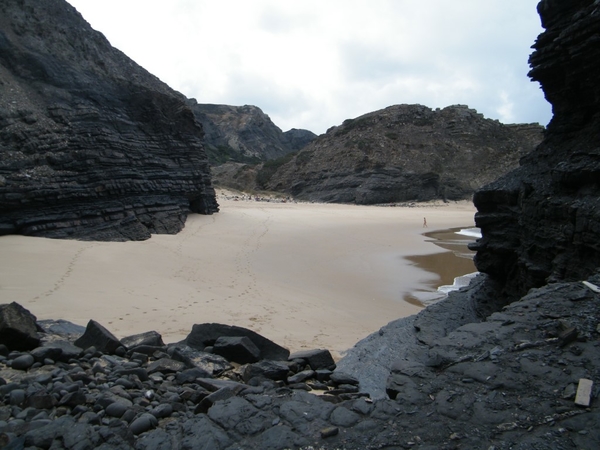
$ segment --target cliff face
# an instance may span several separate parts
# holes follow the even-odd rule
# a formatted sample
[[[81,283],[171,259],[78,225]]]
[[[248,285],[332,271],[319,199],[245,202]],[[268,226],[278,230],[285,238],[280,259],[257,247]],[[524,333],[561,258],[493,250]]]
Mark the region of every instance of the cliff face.
[[[278,158],[290,153],[301,149],[314,139],[317,135],[307,130],[293,129],[283,133],[260,108],[251,105],[237,106],[206,104],[199,104],[192,98],[188,103],[192,109],[197,119],[203,126],[205,133],[205,146],[211,164],[216,165],[229,161],[245,162],[254,161],[261,161]]]
[[[396,105],[355,118],[347,120],[340,126],[333,127],[298,153],[291,161],[281,166],[271,177],[267,185],[269,190],[285,192],[301,199],[321,201],[366,204],[435,199],[463,199],[471,196],[475,190],[517,166],[520,158],[532,150],[542,139],[543,127],[537,124],[507,125],[486,118],[464,105],[455,105],[439,110],[433,110],[421,105]]]
[[[473,200],[477,208],[476,223],[482,230],[483,238],[472,247],[478,251],[475,260],[479,270],[500,281],[508,298],[514,298],[525,294],[531,288],[559,280],[584,280],[600,268],[600,148],[600,47],[598,43],[598,31],[600,27],[600,4],[591,0],[566,1],[544,0],[537,6],[545,31],[537,38],[530,60],[530,77],[540,82],[548,101],[552,103],[554,115],[542,144],[523,159],[520,168],[477,192]]]
[[[202,144],[202,129],[182,95],[174,91],[110,45],[103,35],[93,30],[74,8],[62,0],[5,0],[0,5],[0,234],[14,233],[48,237],[111,240],[147,239],[151,233],[175,233],[183,227],[187,213],[194,212],[208,214],[218,211],[206,156]]]

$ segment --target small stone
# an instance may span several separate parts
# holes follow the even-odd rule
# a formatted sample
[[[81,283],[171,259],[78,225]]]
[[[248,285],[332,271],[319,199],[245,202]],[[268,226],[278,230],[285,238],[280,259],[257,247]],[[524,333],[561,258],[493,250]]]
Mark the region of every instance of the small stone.
[[[121,418],[128,409],[128,405],[123,402],[116,401],[107,406],[105,410],[107,415],[117,418]]]
[[[158,423],[158,420],[152,414],[148,413],[144,413],[139,417],[132,422],[129,427],[130,431],[134,434],[137,435],[150,430],[156,427]]]
[[[173,413],[173,406],[167,403],[159,405],[151,410],[150,413],[158,419],[168,417]]]
[[[22,404],[25,400],[25,391],[22,389],[16,389],[12,391],[11,391],[9,395],[9,401],[10,405],[12,405],[17,406]]]
[[[575,404],[586,407],[590,405],[592,393],[593,381],[582,377],[579,381],[577,392],[575,400]]]
[[[33,356],[29,354],[23,354],[12,361],[11,367],[16,370],[22,370],[24,371],[30,368],[35,362],[35,360]]]
[[[329,427],[325,428],[320,431],[321,437],[323,439],[331,437],[338,435],[339,431],[339,428],[335,427]]]
[[[84,393],[80,391],[70,392],[65,395],[59,402],[59,406],[67,406],[73,408],[78,405],[84,405],[87,399]]]

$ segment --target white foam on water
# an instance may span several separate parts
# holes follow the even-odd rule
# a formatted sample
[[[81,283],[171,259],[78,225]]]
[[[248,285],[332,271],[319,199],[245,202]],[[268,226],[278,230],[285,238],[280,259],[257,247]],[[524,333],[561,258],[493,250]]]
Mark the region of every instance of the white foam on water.
[[[454,233],[457,234],[471,237],[480,238],[482,237],[481,230],[478,228],[474,227],[472,228],[462,229]]]
[[[451,285],[443,285],[438,287],[437,291],[446,295],[450,292],[458,290],[463,287],[468,286],[471,281],[475,276],[479,274],[479,272],[474,272],[469,274],[468,274],[454,278],[454,283]]]

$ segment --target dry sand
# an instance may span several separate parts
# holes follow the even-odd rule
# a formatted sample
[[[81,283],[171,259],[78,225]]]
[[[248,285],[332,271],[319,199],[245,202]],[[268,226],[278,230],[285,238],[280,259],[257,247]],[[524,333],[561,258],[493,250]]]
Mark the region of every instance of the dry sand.
[[[0,303],[19,302],[40,319],[65,319],[84,326],[92,317],[120,337],[151,330],[161,333],[166,343],[184,339],[195,323],[215,322],[247,327],[294,351],[313,348],[329,348],[336,356],[393,319],[419,312],[420,307],[403,300],[405,295],[435,280],[437,276],[422,270],[404,258],[410,255],[436,254],[441,250],[421,234],[425,231],[473,226],[474,207],[468,202],[420,205],[416,207],[386,207],[320,204],[235,201],[220,197],[221,212],[212,216],[190,215],[184,230],[176,235],[156,235],[147,241],[122,243],[70,241],[18,236],[0,236]],[[430,228],[422,228],[424,216]]]

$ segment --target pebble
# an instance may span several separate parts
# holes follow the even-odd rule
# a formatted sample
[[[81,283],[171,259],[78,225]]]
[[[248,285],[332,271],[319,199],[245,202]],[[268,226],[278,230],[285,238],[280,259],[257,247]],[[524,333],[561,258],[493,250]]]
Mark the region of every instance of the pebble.
[[[24,371],[30,368],[36,362],[33,356],[29,354],[24,354],[12,360],[11,367],[16,370],[22,370]]]

